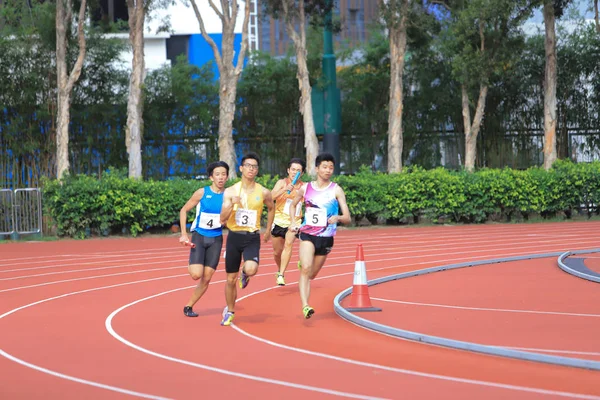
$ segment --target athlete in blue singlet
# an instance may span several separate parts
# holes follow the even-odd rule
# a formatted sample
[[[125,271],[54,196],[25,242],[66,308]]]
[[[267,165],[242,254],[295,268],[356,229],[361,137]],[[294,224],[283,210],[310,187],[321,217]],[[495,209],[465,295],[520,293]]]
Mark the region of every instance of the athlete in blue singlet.
[[[316,166],[317,180],[304,184],[298,192],[290,207],[290,214],[294,215],[297,206],[304,198],[304,218],[300,227],[294,221],[289,229],[293,231],[299,230],[300,247],[299,249],[301,274],[299,280],[299,288],[302,305],[302,311],[305,318],[310,318],[314,313],[314,309],[309,305],[310,287],[310,281],[317,276],[333,246],[336,229],[338,223],[350,224],[351,219],[344,191],[340,186],[330,180],[334,171],[335,161],[334,157],[328,153],[323,153],[316,157]],[[342,215],[338,215],[341,210]]]
[[[187,213],[196,206],[196,215],[191,227],[192,236],[191,241],[194,245],[190,251],[188,270],[193,280],[200,280],[183,311],[186,316],[195,318],[199,315],[193,311],[193,306],[205,292],[216,269],[219,261],[223,240],[220,218],[225,184],[228,178],[229,170],[229,165],[221,160],[210,164],[207,169],[208,174],[212,184],[197,190],[180,210],[180,224],[181,230],[180,243],[185,244],[191,242],[186,231]]]

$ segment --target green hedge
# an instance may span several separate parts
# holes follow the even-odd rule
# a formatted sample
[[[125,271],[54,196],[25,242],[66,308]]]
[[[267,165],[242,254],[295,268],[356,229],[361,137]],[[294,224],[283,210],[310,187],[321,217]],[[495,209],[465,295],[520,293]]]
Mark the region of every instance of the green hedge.
[[[590,216],[598,211],[600,200],[600,162],[577,164],[567,161],[557,161],[550,171],[532,167],[528,170],[494,169],[482,169],[473,173],[449,171],[441,168],[430,170],[412,167],[399,174],[372,173],[365,167],[353,176],[338,176],[334,179],[344,188],[350,211],[355,221],[406,223],[418,223],[423,217],[435,223],[442,222],[480,223],[488,221],[509,221],[515,218],[528,219],[532,214],[547,217],[563,216],[570,218],[573,212],[583,211]],[[196,189],[208,184],[209,181],[172,180],[168,181],[142,181],[129,179],[118,173],[107,173],[100,179],[84,176],[67,177],[63,182],[45,180],[43,187],[44,212],[53,222],[59,236],[84,237],[94,234],[106,235],[125,232],[133,236],[148,230],[164,230],[178,223],[180,209]],[[256,181],[271,189],[280,176],[261,176]],[[227,182],[229,187],[240,179]],[[193,213],[189,213],[188,222],[192,221]]]

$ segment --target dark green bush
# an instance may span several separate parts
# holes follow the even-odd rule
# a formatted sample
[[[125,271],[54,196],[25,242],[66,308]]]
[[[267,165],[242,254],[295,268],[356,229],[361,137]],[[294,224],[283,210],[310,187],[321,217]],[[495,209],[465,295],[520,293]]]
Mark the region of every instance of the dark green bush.
[[[557,161],[552,169],[531,168],[527,170],[495,169],[483,169],[473,173],[449,171],[441,168],[430,170],[414,167],[397,174],[372,173],[366,166],[353,176],[336,176],[335,180],[344,190],[351,215],[358,221],[364,217],[374,224],[380,217],[392,222],[417,223],[422,216],[435,223],[445,221],[475,223],[490,221],[509,221],[514,218],[528,218],[533,214],[549,217],[564,215],[568,218],[578,210],[590,216],[597,212],[600,201],[600,162],[577,164],[567,161]],[[43,186],[44,213],[54,222],[58,235],[84,238],[92,233],[104,235],[126,233],[133,236],[151,229],[166,229],[179,222],[179,210],[196,190],[211,182],[179,179],[164,181],[143,181],[130,179],[118,172],[103,174],[101,179],[81,175],[65,178],[62,182],[46,180]],[[271,190],[280,176],[259,176],[256,181]],[[238,179],[227,182],[227,186],[237,183]],[[267,213],[265,207],[262,217],[265,222]],[[194,213],[189,213],[188,222],[192,221]]]

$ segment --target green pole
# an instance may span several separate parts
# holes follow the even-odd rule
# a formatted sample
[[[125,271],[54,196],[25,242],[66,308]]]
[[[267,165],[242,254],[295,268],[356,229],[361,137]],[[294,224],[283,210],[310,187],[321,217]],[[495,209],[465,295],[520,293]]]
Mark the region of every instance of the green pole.
[[[335,173],[339,175],[340,169],[340,161],[339,136],[341,129],[341,106],[339,90],[337,87],[336,72],[336,61],[333,49],[332,18],[332,13],[333,5],[332,0],[327,0],[327,4],[330,8],[325,18],[324,35],[324,53],[322,62],[323,74],[325,81],[325,85],[323,95],[324,105],[324,113],[323,148],[324,152],[330,153],[335,157],[336,163]]]

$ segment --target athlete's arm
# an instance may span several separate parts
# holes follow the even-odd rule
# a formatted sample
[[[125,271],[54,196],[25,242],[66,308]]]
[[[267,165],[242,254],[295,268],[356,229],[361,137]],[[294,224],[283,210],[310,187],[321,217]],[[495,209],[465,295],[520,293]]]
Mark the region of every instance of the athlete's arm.
[[[296,209],[303,198],[305,193],[306,187],[308,183],[303,183],[301,187],[298,191],[290,206],[289,212],[291,216],[295,216],[296,214]],[[292,221],[289,229],[294,232],[297,228],[297,221],[298,221],[295,217],[291,217]]]
[[[266,243],[271,237],[271,228],[273,223],[275,212],[275,207],[273,201],[272,192],[267,189],[263,189],[263,195],[264,203],[267,207],[268,212],[267,217],[267,224],[265,233],[263,238]]]
[[[233,208],[232,195],[232,187],[225,189],[223,198],[223,202],[220,215],[220,219],[221,225],[225,225],[230,216]]]
[[[340,223],[347,224],[351,222],[351,218],[348,206],[347,206],[345,193],[342,188],[338,185],[336,185],[335,192],[336,198],[338,202],[342,215],[333,216],[328,219],[328,223]]]
[[[275,185],[271,191],[271,195],[273,200],[275,201],[291,187],[293,190],[293,185],[285,185],[285,179],[280,179]]]
[[[204,188],[200,188],[195,192],[180,210],[180,227],[181,235],[179,241],[183,244],[189,240],[186,229],[187,223],[187,213],[198,205],[202,198],[204,194]]]

